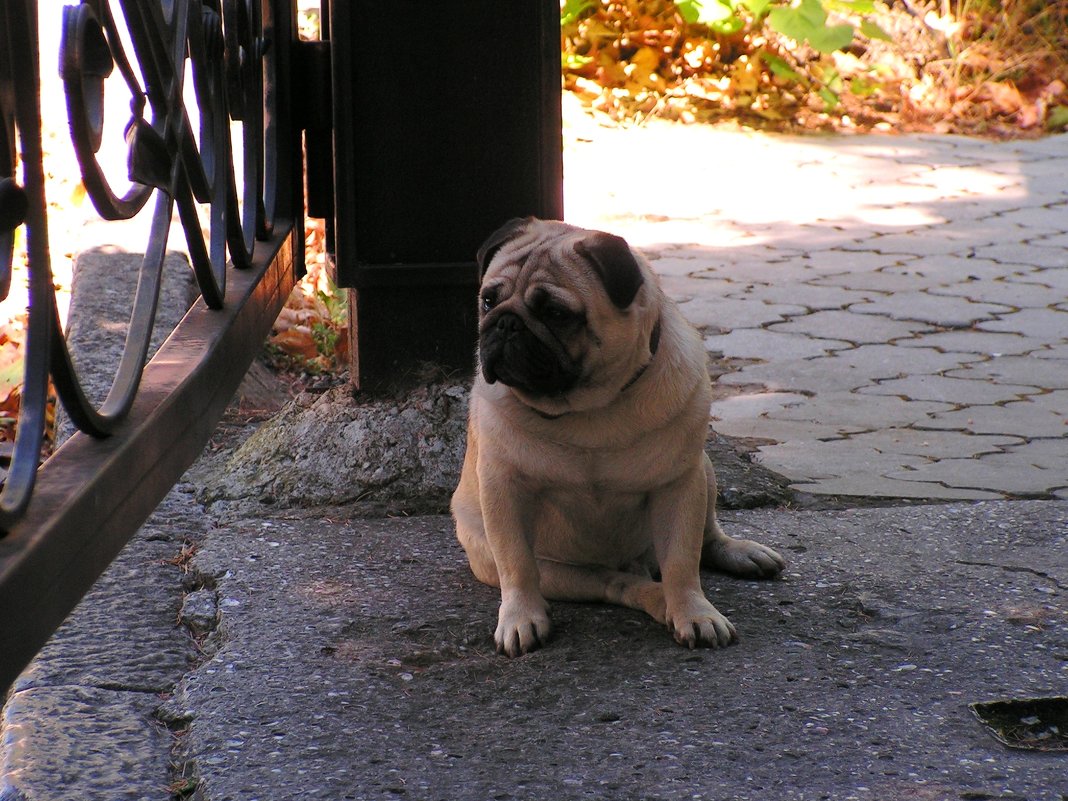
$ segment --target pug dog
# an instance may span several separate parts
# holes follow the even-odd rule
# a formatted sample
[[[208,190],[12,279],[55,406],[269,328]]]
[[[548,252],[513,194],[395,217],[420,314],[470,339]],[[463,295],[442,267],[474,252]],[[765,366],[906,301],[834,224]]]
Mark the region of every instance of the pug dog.
[[[647,261],[618,235],[529,218],[511,220],[489,236],[476,255],[481,269],[478,369],[471,396],[465,461],[451,504],[457,535],[477,579],[502,591],[495,637],[497,652],[513,657],[542,646],[551,634],[548,600],[616,603],[643,611],[668,628],[677,642],[690,648],[727,646],[737,639],[735,627],[706,599],[700,581],[700,566],[747,577],[771,578],[786,566],[778,552],[756,542],[728,537],[716,521],[716,477],[705,451],[711,390],[702,339],[662,290]]]

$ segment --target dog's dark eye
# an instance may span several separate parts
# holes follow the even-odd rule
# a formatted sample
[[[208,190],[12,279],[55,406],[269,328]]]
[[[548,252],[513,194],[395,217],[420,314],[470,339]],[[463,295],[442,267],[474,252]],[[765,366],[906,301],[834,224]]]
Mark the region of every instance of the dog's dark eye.
[[[572,311],[565,307],[553,305],[548,305],[542,313],[543,318],[549,321],[558,322],[562,322],[571,319],[574,315]]]
[[[494,291],[489,291],[482,294],[481,299],[481,308],[483,312],[488,312],[496,305],[497,299],[497,293]]]

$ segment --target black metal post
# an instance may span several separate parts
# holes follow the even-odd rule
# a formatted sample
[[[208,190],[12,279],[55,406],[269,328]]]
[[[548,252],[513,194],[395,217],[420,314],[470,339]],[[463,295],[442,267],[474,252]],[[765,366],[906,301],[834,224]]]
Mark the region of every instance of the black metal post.
[[[336,270],[339,285],[350,288],[352,375],[357,388],[372,392],[401,388],[423,379],[427,363],[444,370],[469,372],[473,366],[476,329],[477,246],[496,226],[512,216],[562,217],[559,6],[556,0],[445,0],[433,3],[398,0],[387,11],[371,0],[332,4],[330,21],[333,88]]]

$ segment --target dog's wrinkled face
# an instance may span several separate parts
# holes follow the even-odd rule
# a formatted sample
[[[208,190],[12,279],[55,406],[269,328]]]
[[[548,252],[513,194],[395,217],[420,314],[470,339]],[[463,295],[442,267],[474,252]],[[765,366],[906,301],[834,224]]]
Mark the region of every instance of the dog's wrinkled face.
[[[525,402],[564,401],[585,389],[625,383],[636,359],[643,359],[642,335],[649,338],[642,268],[624,240],[609,234],[591,231],[556,222],[515,219],[492,234],[479,251],[478,260],[484,273],[480,293],[480,365],[485,382],[506,384]]]

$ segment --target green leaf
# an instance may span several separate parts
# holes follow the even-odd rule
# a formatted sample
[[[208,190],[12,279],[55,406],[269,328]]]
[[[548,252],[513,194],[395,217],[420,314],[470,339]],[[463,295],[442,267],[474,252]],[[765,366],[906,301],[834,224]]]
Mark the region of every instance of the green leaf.
[[[730,35],[737,32],[743,28],[745,23],[737,14],[736,10],[741,0],[680,0],[674,4],[677,10],[688,23],[705,25],[717,33]]]
[[[770,5],[772,4],[773,0],[740,0],[740,4],[748,8],[755,18],[759,19],[766,14]]]
[[[826,87],[821,87],[817,90],[820,97],[824,100],[825,106],[827,111],[833,110],[839,104],[839,96]]]
[[[24,366],[23,359],[17,358],[5,367],[0,370],[0,402],[6,401],[13,391],[22,386],[24,374]]]
[[[759,57],[763,60],[774,75],[785,80],[802,82],[802,76],[797,72],[782,58],[766,51],[762,51]]]
[[[702,12],[702,3],[697,0],[677,0],[675,7],[686,22],[692,24],[697,23]]]
[[[575,21],[588,9],[596,4],[591,0],[566,0],[561,9],[561,26],[567,25]]]
[[[726,3],[721,0],[711,0],[713,1],[701,4],[701,11],[698,21],[703,24],[710,25],[723,22],[734,15],[733,9]]]
[[[709,23],[709,28],[715,32],[727,36],[732,35],[742,30],[745,25],[745,21],[739,17],[733,14],[723,19],[713,23]]]
[[[592,57],[579,54],[562,52],[561,63],[562,68],[566,70],[579,70],[593,60]]]
[[[1068,106],[1062,105],[1058,105],[1051,108],[1047,117],[1046,126],[1048,130],[1056,130],[1064,128],[1068,128]]]
[[[843,87],[843,81],[841,75],[836,68],[830,67],[822,72],[820,78],[824,85],[837,94]]]
[[[831,53],[849,46],[854,40],[854,30],[852,26],[847,24],[833,26],[825,26],[808,37],[808,42],[813,48],[822,53]]]
[[[868,97],[876,93],[881,87],[880,83],[861,76],[858,76],[851,79],[849,85],[850,92],[857,97]]]
[[[884,41],[893,41],[892,36],[883,29],[882,27],[868,19],[862,19],[860,26],[860,30],[862,34],[870,39],[876,39]]]
[[[806,42],[820,53],[831,53],[852,44],[855,29],[849,24],[827,25],[827,13],[820,0],[802,0],[799,6],[790,8],[775,8],[769,14],[769,23],[774,30],[799,42]]]
[[[875,9],[875,5],[874,0],[823,0],[824,8],[829,11],[835,11],[841,13],[862,15],[874,13]]]

